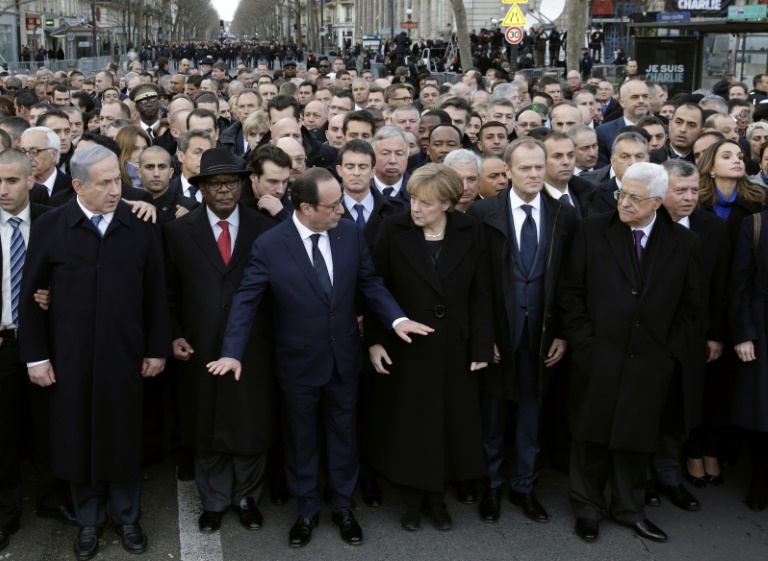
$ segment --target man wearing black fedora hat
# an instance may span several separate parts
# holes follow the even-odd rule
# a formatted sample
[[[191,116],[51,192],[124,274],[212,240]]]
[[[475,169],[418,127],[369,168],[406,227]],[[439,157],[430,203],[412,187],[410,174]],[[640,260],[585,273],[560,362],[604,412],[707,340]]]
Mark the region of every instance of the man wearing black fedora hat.
[[[274,221],[240,204],[242,183],[251,174],[244,161],[225,148],[212,148],[203,153],[199,173],[188,180],[203,193],[204,204],[168,225],[165,236],[167,273],[171,314],[174,357],[180,361],[180,415],[183,437],[193,442],[195,457],[195,478],[203,508],[199,521],[200,532],[209,533],[218,531],[224,513],[231,507],[238,512],[241,524],[248,530],[258,530],[264,521],[258,505],[263,489],[267,452],[274,440],[273,340],[271,336],[269,306],[260,310],[250,334],[243,364],[247,374],[238,383],[230,377],[210,376],[205,365],[219,356],[232,298],[240,283],[254,240],[274,225]]]

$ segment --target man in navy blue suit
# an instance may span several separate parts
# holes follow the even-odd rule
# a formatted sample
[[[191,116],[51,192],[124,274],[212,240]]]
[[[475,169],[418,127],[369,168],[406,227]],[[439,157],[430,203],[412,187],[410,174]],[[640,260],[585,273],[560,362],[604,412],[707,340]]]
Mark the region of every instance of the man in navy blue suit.
[[[427,335],[433,329],[407,319],[374,270],[362,233],[355,222],[342,220],[344,209],[341,187],[331,173],[322,168],[312,168],[297,179],[292,190],[293,216],[256,240],[242,283],[233,300],[222,349],[222,358],[207,365],[211,373],[221,376],[233,370],[236,379],[240,378],[241,364],[253,320],[265,290],[270,289],[275,307],[276,375],[284,401],[286,479],[290,490],[297,500],[299,516],[289,533],[290,546],[301,547],[309,543],[321,506],[318,478],[318,460],[317,417],[322,403],[333,523],[340,527],[341,538],[350,545],[362,544],[362,531],[352,512],[355,505],[352,495],[357,481],[359,468],[355,428],[356,398],[361,361],[355,295],[359,290],[368,307],[384,325],[390,325],[403,340],[410,342],[409,333]]]

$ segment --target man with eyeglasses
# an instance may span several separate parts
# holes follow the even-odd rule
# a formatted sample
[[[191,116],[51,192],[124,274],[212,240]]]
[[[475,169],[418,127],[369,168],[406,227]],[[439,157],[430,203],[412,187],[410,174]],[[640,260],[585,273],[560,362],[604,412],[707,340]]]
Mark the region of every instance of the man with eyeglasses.
[[[612,149],[612,155],[610,161],[611,165],[584,174],[578,178],[591,182],[594,186],[594,179],[600,177],[605,178],[589,196],[587,208],[587,216],[608,212],[615,210],[615,203],[614,194],[617,189],[621,189],[623,175],[630,166],[636,163],[649,161],[649,149],[648,144],[644,137],[635,132],[626,132],[618,135],[614,141]]]
[[[353,493],[357,482],[359,467],[355,423],[358,377],[362,365],[355,303],[358,291],[382,324],[391,326],[397,336],[410,342],[409,334],[427,335],[432,329],[407,319],[374,270],[361,230],[353,221],[341,219],[344,213],[343,194],[339,183],[327,169],[313,168],[304,173],[292,188],[293,216],[256,241],[243,279],[233,301],[220,359],[208,365],[213,375],[243,380],[241,359],[249,346],[247,338],[266,290],[270,289],[274,305],[272,330],[276,341],[276,378],[283,397],[285,426],[286,474],[289,487],[297,502],[299,516],[288,534],[291,547],[303,547],[309,543],[322,506],[319,479],[318,412],[323,404],[327,471],[330,480],[332,521],[340,530],[341,537],[348,545],[360,545],[363,540],[362,530],[355,518]]]
[[[141,120],[141,128],[153,139],[155,135],[154,129],[160,122],[159,115],[160,111],[159,98],[160,91],[159,87],[154,84],[146,82],[131,90],[130,98],[135,104]]]
[[[400,84],[395,84],[386,88],[384,95],[385,102],[395,107],[412,104],[413,100],[411,90]]]
[[[327,76],[330,72],[331,68],[331,66],[330,62],[326,59],[320,61],[318,65],[318,69],[319,75],[323,76]]]
[[[700,243],[696,234],[676,224],[662,205],[668,188],[668,174],[661,166],[642,161],[627,168],[616,194],[617,208],[609,213],[585,219],[578,224],[556,293],[562,328],[571,350],[569,413],[572,442],[570,469],[570,502],[576,518],[576,534],[587,543],[598,539],[599,523],[607,517],[634,530],[637,536],[657,542],[667,541],[667,535],[645,517],[646,472],[649,455],[657,451],[660,433],[681,434],[689,414],[684,375],[691,363],[691,342],[701,340]],[[611,500],[607,503],[604,495],[610,478]]]
[[[242,278],[253,242],[275,224],[273,220],[243,205],[241,201],[241,186],[251,173],[243,160],[224,148],[211,148],[202,155],[199,172],[189,180],[203,194],[204,204],[168,225],[165,232],[167,254],[166,265],[172,321],[173,355],[179,362],[180,402],[189,424],[194,445],[195,479],[203,510],[198,522],[199,532],[212,533],[219,531],[224,514],[231,508],[237,512],[241,526],[251,531],[260,529],[264,520],[258,506],[264,486],[268,450],[274,442],[274,379],[271,319],[266,309],[259,312],[253,328],[244,333],[248,348],[243,359],[245,374],[239,382],[230,377],[211,376],[205,366],[219,356],[222,343],[222,327],[226,325],[233,297]]]
[[[275,146],[281,149],[288,155],[291,160],[291,169],[288,181],[287,196],[290,197],[290,189],[298,177],[306,171],[306,165],[307,159],[306,152],[302,144],[294,139],[289,137],[284,137],[275,141]]]
[[[23,132],[19,141],[19,149],[28,156],[32,165],[32,173],[36,183],[43,185],[33,187],[31,198],[34,202],[41,204],[47,204],[51,196],[72,188],[72,181],[70,177],[57,169],[57,164],[61,147],[61,142],[57,134],[48,127],[33,127]]]

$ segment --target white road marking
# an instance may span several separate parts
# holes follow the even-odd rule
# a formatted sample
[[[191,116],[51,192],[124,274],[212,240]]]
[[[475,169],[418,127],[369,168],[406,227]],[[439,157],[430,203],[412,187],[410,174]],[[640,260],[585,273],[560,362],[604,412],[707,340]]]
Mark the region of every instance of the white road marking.
[[[219,531],[205,535],[198,530],[198,519],[201,512],[197,489],[194,481],[183,482],[178,480],[177,487],[179,522],[179,529],[181,561],[223,561],[223,555]]]

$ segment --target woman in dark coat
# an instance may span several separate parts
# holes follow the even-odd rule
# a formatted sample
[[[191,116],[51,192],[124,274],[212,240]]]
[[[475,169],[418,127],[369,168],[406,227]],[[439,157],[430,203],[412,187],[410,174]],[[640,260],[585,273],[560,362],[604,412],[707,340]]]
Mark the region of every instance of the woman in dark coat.
[[[726,139],[715,143],[704,152],[699,163],[700,177],[699,206],[725,220],[729,239],[729,253],[733,254],[733,250],[744,218],[763,211],[766,201],[766,190],[748,181],[745,168],[746,156],[738,143]],[[725,428],[731,421],[729,411],[733,389],[733,372],[739,363],[732,346],[737,342],[726,330],[724,350],[720,358],[707,364],[701,426],[691,431],[687,445],[688,467],[688,480],[694,485],[701,488],[709,484],[721,486],[723,482],[718,459],[726,440]]]
[[[373,253],[373,260],[386,285],[410,319],[423,322],[436,330],[430,336],[415,338],[411,344],[399,342],[379,325],[373,325],[367,334],[372,337],[371,358],[377,372],[373,392],[376,396],[371,413],[374,446],[368,451],[369,461],[376,470],[401,488],[406,508],[400,523],[405,530],[418,530],[422,508],[439,530],[450,530],[451,519],[443,501],[446,481],[466,481],[480,478],[484,472],[478,370],[485,367],[493,355],[492,316],[486,247],[481,223],[461,213],[452,211],[463,192],[462,180],[456,172],[441,164],[427,164],[414,173],[407,184],[411,197],[411,212],[392,216],[383,222]]]
[[[768,227],[768,210],[759,214],[761,226],[756,226],[755,216],[743,220],[734,253],[729,317],[736,353],[740,362],[735,371],[732,423],[751,431],[751,481],[746,500],[748,507],[755,511],[763,511],[768,503]],[[759,239],[757,248],[753,247],[756,233]]]

